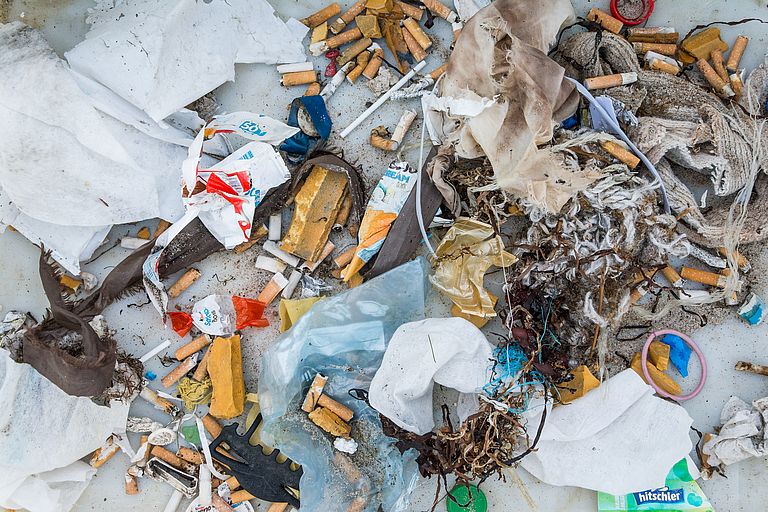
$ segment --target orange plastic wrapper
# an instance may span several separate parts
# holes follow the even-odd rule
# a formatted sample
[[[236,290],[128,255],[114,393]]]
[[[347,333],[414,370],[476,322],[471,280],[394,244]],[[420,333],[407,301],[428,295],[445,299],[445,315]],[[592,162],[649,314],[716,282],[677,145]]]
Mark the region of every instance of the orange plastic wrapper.
[[[491,266],[506,267],[517,261],[516,257],[505,251],[502,238],[494,233],[492,226],[467,218],[459,218],[448,231],[436,250],[437,258],[434,263],[435,270],[430,280],[437,289],[452,300],[462,313],[479,317],[495,317],[494,298],[484,287],[483,281],[486,272]]]
[[[192,318],[190,314],[183,312],[168,312],[167,315],[171,320],[172,328],[182,337],[186,336],[192,328],[193,324]]]
[[[262,316],[266,306],[263,302],[253,299],[236,296],[232,296],[232,303],[234,307],[236,318],[236,329],[239,330],[248,327],[265,327],[269,326],[268,320]]]

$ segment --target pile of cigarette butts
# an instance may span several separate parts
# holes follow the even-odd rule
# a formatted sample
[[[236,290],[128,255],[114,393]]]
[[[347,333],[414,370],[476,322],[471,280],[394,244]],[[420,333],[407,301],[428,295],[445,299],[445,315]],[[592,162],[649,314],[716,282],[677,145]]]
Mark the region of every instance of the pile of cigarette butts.
[[[282,20],[268,1],[96,3],[85,18],[91,32],[61,58],[39,30],[0,13],[0,110],[11,120],[0,136],[0,234],[35,248],[45,314],[10,307],[0,321],[0,506],[10,511],[59,512],[86,510],[100,491],[120,510],[142,495],[141,505],[168,512],[484,510],[509,507],[500,488],[516,486],[532,508],[539,508],[515,469],[547,485],[578,487],[595,495],[598,512],[665,510],[700,512],[722,510],[713,491],[737,463],[768,456],[768,396],[730,396],[715,426],[695,420],[689,405],[721,400],[715,393],[748,374],[768,376],[768,361],[736,361],[698,328],[731,320],[745,338],[766,339],[764,243],[768,236],[768,61],[752,70],[744,63],[766,52],[762,38],[732,33],[761,20],[715,21],[684,32],[655,23],[653,1],[605,0],[580,13],[570,0],[362,0],[313,6],[301,19]],[[230,113],[217,101],[218,86],[236,78],[234,64],[275,66],[282,92],[296,93],[283,120],[265,115],[267,101]],[[343,128],[335,125],[346,95],[370,98],[364,111]],[[32,97],[26,77],[40,71],[53,86]],[[200,41],[176,46],[179,26],[198,26]],[[370,126],[377,110],[396,112],[397,125]],[[123,86],[138,75],[152,77],[145,91]],[[114,474],[124,476],[124,497],[109,492]],[[268,48],[254,28],[281,45],[281,52]],[[352,131],[368,126],[363,145],[353,142]],[[187,91],[186,72],[201,79]],[[29,404],[45,404],[58,414],[36,410]]]

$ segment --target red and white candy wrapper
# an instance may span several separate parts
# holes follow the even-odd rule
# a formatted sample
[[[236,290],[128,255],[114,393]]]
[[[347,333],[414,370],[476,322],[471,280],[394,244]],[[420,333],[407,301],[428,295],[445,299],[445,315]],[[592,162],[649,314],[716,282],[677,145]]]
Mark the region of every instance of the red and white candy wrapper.
[[[247,112],[236,112],[215,118],[200,131],[190,146],[187,159],[182,163],[183,200],[186,210],[186,214],[160,236],[143,266],[143,277],[144,285],[151,300],[165,320],[168,297],[158,274],[159,261],[163,251],[183,228],[198,216],[212,234],[228,249],[249,240],[255,208],[269,191],[290,179],[290,172],[281,157],[271,145],[277,145],[300,130],[268,117]],[[216,136],[227,134],[238,136],[252,140],[221,161],[209,167],[201,164],[204,142]]]
[[[228,297],[214,294],[206,297],[197,302],[193,307],[192,314],[181,312],[168,312],[173,327],[180,336],[186,335],[193,325],[206,334],[217,336],[231,336],[235,331],[248,327],[265,327],[269,325],[268,320],[262,316],[266,305],[258,300],[235,296]]]

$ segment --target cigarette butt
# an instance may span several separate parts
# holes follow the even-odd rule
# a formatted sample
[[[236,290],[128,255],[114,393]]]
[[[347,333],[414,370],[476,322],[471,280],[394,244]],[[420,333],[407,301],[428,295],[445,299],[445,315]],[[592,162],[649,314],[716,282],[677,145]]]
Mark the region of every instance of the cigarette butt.
[[[320,93],[321,88],[319,83],[318,82],[314,82],[310,84],[309,85],[303,95],[306,96],[312,96],[319,95]]]
[[[601,27],[615,34],[619,34],[623,27],[623,23],[606,12],[596,8],[592,8],[587,15],[587,20],[598,23]]]
[[[426,52],[419,44],[407,29],[401,27],[402,36],[409,51],[414,58],[416,62],[422,62],[426,57]]]
[[[630,286],[635,286],[645,281],[654,277],[656,270],[651,268],[652,269],[643,269],[643,271],[639,271],[634,275],[633,279],[630,284]]]
[[[202,360],[198,365],[193,374],[193,379],[200,382],[205,378],[208,373],[207,369],[210,356],[210,347],[205,353]]]
[[[326,384],[328,379],[324,375],[317,373],[313,379],[301,408],[303,412],[311,413],[315,408]]]
[[[416,21],[420,21],[424,13],[424,8],[420,7],[410,4],[403,2],[400,0],[395,0],[394,4],[400,7],[400,8],[405,15],[416,20]]]
[[[136,237],[144,240],[148,240],[151,238],[151,234],[148,228],[146,227],[142,227],[138,232]]]
[[[678,288],[682,286],[683,282],[682,278],[676,270],[672,267],[668,265],[662,269],[662,273],[667,280],[673,287]]]
[[[282,228],[282,217],[280,213],[270,215],[268,225],[268,240],[275,241],[280,240],[282,232],[281,230]],[[318,85],[318,90],[320,84],[314,83]]]
[[[359,39],[363,37],[363,33],[361,32],[359,28],[355,27],[345,31],[338,35],[329,38],[324,41],[326,46],[328,47],[327,50],[333,49]]]
[[[177,360],[181,361],[209,345],[212,341],[204,333],[176,350],[174,356]]]
[[[225,482],[232,491],[236,490],[240,487],[240,483],[239,482],[235,476],[231,476],[225,480]]]
[[[334,413],[344,421],[349,422],[353,418],[354,414],[352,410],[347,407],[324,394],[321,394],[317,402],[318,406],[324,407]]]
[[[138,480],[137,477],[126,473],[125,476],[125,495],[134,495],[139,494]]]
[[[155,445],[151,449],[151,455],[162,460],[176,468],[186,472],[193,473],[195,469],[194,465],[182,459],[164,447]]]
[[[169,297],[173,298],[177,298],[199,278],[201,274],[197,269],[191,268],[186,271],[168,290]]]
[[[324,431],[336,437],[348,437],[351,431],[351,427],[333,412],[326,408],[322,407],[318,407],[308,414],[309,419]]]
[[[294,292],[303,275],[302,271],[293,270],[289,276],[287,285],[283,289],[281,295],[283,298],[290,299]]]
[[[316,71],[312,70],[310,71],[306,71],[286,73],[282,75],[281,80],[281,84],[288,87],[291,86],[309,84],[317,81]]]
[[[697,62],[697,67],[709,84],[721,95],[727,97],[731,97],[735,95],[730,85],[721,78],[710,64],[705,59],[699,59]]]
[[[458,19],[458,15],[445,5],[438,0],[423,0],[422,3],[432,12],[438,16],[450,22],[454,22]]]
[[[749,372],[765,376],[768,376],[768,366],[742,361],[738,361],[735,366],[735,370]]]
[[[178,457],[192,464],[199,465],[203,464],[204,460],[202,454],[197,451],[187,447],[180,447],[178,453]]]
[[[345,49],[337,59],[337,63],[339,66],[343,66],[357,57],[361,53],[367,49],[372,43],[371,38],[364,38],[356,41],[351,45]]]
[[[276,70],[281,74],[294,73],[296,72],[311,71],[315,68],[311,61],[306,62],[286,64],[277,65]]]
[[[357,2],[332,23],[329,28],[333,34],[338,34],[345,28],[347,24],[351,23],[354,18],[362,12],[365,8],[367,0],[359,0]]]
[[[271,254],[276,257],[283,261],[290,266],[296,267],[300,261],[298,257],[290,254],[283,250],[273,241],[268,241],[263,244],[263,249]]]
[[[644,287],[640,286],[632,290],[632,291],[630,295],[630,302],[631,304],[635,304],[643,297],[647,294],[647,292]]]
[[[289,505],[288,503],[284,503],[276,502],[277,503],[272,503],[267,511],[268,512],[287,512]]]
[[[636,72],[631,72],[627,73],[621,73],[617,74],[600,76],[591,78],[587,78],[584,82],[587,89],[591,90],[608,88],[631,84],[637,82],[638,77]]]
[[[301,269],[306,269],[311,273],[315,271],[324,260],[334,251],[335,245],[329,240],[324,247],[320,255],[316,261],[307,261],[302,265]]]
[[[398,143],[392,140],[379,135],[372,132],[370,136],[370,143],[373,147],[387,151],[392,151],[398,148]]]
[[[156,392],[147,386],[145,386],[140,393],[140,396],[145,400],[152,404],[156,408],[172,416],[176,409],[174,404],[168,400],[159,396]]]
[[[440,66],[428,74],[431,78],[435,81],[443,75],[447,69],[447,63],[445,63]]]
[[[629,27],[627,31],[627,39],[631,42],[645,42],[668,43],[677,43],[680,34],[672,27]]]
[[[310,28],[315,28],[333,17],[337,15],[341,12],[341,6],[335,2],[299,21]]]
[[[723,288],[725,286],[726,276],[701,270],[688,267],[682,267],[680,274],[683,279],[715,287]]]
[[[327,21],[313,28],[310,39],[310,43],[318,43],[324,40],[328,37],[328,32],[329,30]]]
[[[149,460],[151,455],[151,448],[149,445],[149,435],[141,435],[140,440],[140,446],[146,446],[146,449],[144,453],[143,461],[143,465],[146,466],[146,464]]]
[[[103,446],[94,451],[91,457],[89,464],[95,468],[99,468],[105,464],[109,460],[119,451],[119,447],[113,440],[112,436],[110,436]]]
[[[730,80],[731,86],[736,98],[740,98],[743,92],[743,83],[740,74],[737,72],[730,75]]]
[[[158,237],[172,225],[171,223],[165,220],[161,219],[159,222],[157,227],[153,236],[153,239],[156,239]]]
[[[331,271],[331,276],[336,279],[342,279],[343,274],[346,267],[342,268],[338,268]]]
[[[240,254],[244,252],[250,248],[267,235],[268,231],[263,225],[259,225],[254,231],[253,229],[249,240],[236,246],[233,250],[236,254]]]
[[[417,21],[412,18],[406,18],[403,22],[404,26],[422,48],[423,50],[427,50],[432,44],[432,42],[427,35],[421,28]]]
[[[375,51],[373,56],[361,74],[370,80],[376,77],[381,66],[383,62],[383,50],[379,49]]]
[[[660,59],[652,59],[649,64],[649,68],[653,70],[660,71],[670,74],[675,75],[679,74],[680,70],[678,66],[671,64]]]
[[[719,77],[725,82],[729,82],[729,75],[725,67],[724,59],[722,51],[718,49],[716,49],[711,52],[712,65]]]
[[[162,385],[166,388],[170,388],[172,386],[192,369],[197,362],[197,355],[193,353],[193,355],[185,359],[165,376],[161,380]]]
[[[747,272],[751,269],[751,265],[747,258],[738,251],[734,251],[733,254],[734,257],[740,270]],[[728,257],[728,250],[724,247],[718,248],[718,253],[722,256],[726,258]]]
[[[453,38],[454,44],[456,40],[457,41],[460,34],[463,28],[463,23],[457,22],[454,23],[452,23]]]
[[[738,70],[740,62],[750,38],[740,34],[736,39],[730,53],[726,66],[729,71],[734,72]]]
[[[275,274],[258,296],[257,300],[267,305],[271,303],[283,289],[288,284],[288,280],[281,274]]]
[[[632,43],[636,53],[641,54],[652,51],[668,56],[674,57],[677,51],[677,45],[675,44],[654,43],[640,42]]]
[[[354,84],[362,73],[366,67],[360,65],[356,65],[346,76],[347,81],[351,84]]]
[[[401,144],[405,136],[405,135],[415,119],[417,115],[415,111],[405,110],[402,115],[392,135],[391,139],[398,144]]]
[[[351,212],[352,205],[352,201],[351,196],[347,194],[342,202],[341,206],[338,212],[336,219],[334,223],[333,229],[339,230],[343,228],[346,224],[348,219]]]
[[[640,163],[640,159],[630,151],[614,141],[601,141],[601,147],[607,152],[620,161],[626,164],[630,169],[634,169]]]
[[[347,266],[352,259],[357,249],[357,246],[353,246],[343,252],[333,260],[337,268],[342,268]]]
[[[216,418],[207,413],[202,419],[203,426],[211,435],[214,439],[218,437],[222,431],[222,427]]]
[[[244,490],[239,490],[234,492],[230,494],[230,499],[233,505],[236,505],[243,502],[251,500],[257,498],[251,494],[247,491],[243,489]]]

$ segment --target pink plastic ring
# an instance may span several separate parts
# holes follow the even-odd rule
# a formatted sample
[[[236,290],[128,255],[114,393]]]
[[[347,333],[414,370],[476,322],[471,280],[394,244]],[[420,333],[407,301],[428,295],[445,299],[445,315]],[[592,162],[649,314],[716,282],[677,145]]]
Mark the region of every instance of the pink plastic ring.
[[[659,395],[678,401],[686,401],[692,399],[700,393],[704,386],[707,376],[707,365],[703,353],[695,342],[688,336],[672,329],[664,329],[651,333],[643,347],[641,357],[641,365],[644,376],[648,384],[652,386]],[[656,338],[668,334],[677,336],[686,342],[696,354],[701,364],[701,375],[699,384],[694,391],[687,395],[679,396],[670,394],[659,388],[650,376],[647,366],[647,359],[650,345]]]
[[[619,4],[622,0],[611,0],[610,5],[611,15],[616,18],[626,25],[633,26],[641,24],[649,18],[654,9],[654,0],[643,0],[643,13],[640,17],[633,19],[626,18],[622,16],[619,10]]]

